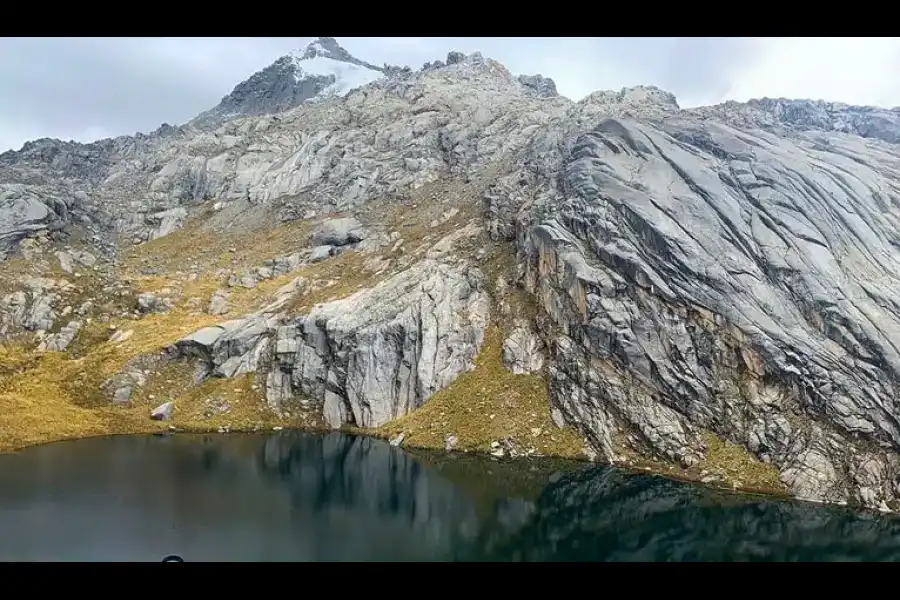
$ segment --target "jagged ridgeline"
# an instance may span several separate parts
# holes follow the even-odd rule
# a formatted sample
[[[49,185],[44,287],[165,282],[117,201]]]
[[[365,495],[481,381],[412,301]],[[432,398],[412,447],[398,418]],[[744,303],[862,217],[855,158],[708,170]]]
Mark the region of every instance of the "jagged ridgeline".
[[[886,509],[898,506],[900,275],[898,111],[796,100],[767,100],[681,110],[672,96],[651,86],[592,94],[577,103],[559,95],[550,78],[514,75],[494,60],[455,52],[418,70],[371,64],[352,56],[330,38],[322,38],[251,76],[211,110],[184,125],[82,145],[43,138],[0,156],[0,443],[13,448],[48,440],[118,431],[250,429],[277,426],[356,428],[414,445],[503,454],[583,455],[724,485]]]

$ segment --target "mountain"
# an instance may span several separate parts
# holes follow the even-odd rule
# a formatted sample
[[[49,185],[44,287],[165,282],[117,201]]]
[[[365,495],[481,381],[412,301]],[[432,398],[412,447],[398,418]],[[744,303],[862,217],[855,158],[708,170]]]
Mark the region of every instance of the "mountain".
[[[285,111],[307,102],[314,102],[344,95],[349,91],[385,77],[389,68],[375,66],[354,57],[337,43],[334,38],[323,37],[310,42],[304,49],[281,57],[272,64],[242,82],[214,108],[200,115],[194,122],[198,124],[241,116],[255,116]]]
[[[184,125],[85,145],[40,139],[0,158],[0,334],[0,444],[11,446],[108,431],[209,430],[281,426],[354,427],[405,444],[512,455],[533,454],[581,455],[720,485],[889,510],[898,507],[900,346],[900,161],[896,110],[779,98],[682,110],[673,95],[651,86],[596,92],[576,103],[560,95],[547,77],[515,75],[491,59],[454,52],[415,71],[374,68],[322,41],[270,71],[273,88],[257,73],[205,117]],[[319,58],[365,69],[369,83],[312,68]],[[318,82],[306,92],[268,93],[302,81]]]

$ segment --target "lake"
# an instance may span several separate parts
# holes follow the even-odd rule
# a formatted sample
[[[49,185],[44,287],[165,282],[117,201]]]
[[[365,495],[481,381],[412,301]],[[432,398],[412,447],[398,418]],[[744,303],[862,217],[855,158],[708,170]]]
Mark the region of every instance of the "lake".
[[[120,436],[50,444],[0,456],[0,561],[157,561],[172,553],[193,561],[443,561],[447,560],[602,561],[891,561],[900,559],[900,519],[831,507],[735,495],[647,475],[636,475],[618,469],[543,459],[500,461],[484,457],[405,451],[378,440],[339,434],[319,435],[282,431],[275,434]]]

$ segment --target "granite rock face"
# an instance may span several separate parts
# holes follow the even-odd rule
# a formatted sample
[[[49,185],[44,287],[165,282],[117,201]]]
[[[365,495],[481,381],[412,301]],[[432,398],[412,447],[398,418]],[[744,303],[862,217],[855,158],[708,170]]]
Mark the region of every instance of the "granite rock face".
[[[899,188],[890,171],[897,161],[894,147],[849,136],[812,134],[786,138],[679,115],[651,124],[609,117],[575,138],[548,175],[562,174],[546,184],[543,221],[536,225],[520,219],[519,244],[526,258],[526,280],[554,324],[550,381],[556,403],[569,422],[576,423],[611,460],[617,456],[616,434],[626,429],[640,432],[643,444],[662,456],[691,465],[704,454],[700,433],[708,429],[738,442],[780,469],[784,483],[799,496],[836,501],[857,500],[874,507],[896,497],[898,436],[896,396],[900,335],[896,210]]]
[[[20,184],[8,184],[0,179],[0,258],[4,257],[24,239],[28,236],[38,232],[61,228],[68,219],[69,208],[64,200],[43,194],[39,191]]]
[[[417,408],[433,394],[451,383],[458,375],[471,368],[482,343],[489,316],[489,304],[478,271],[464,266],[452,266],[432,260],[425,260],[377,285],[343,299],[315,306],[308,315],[292,318],[285,315],[259,314],[201,330],[177,344],[182,355],[203,358],[213,376],[231,377],[254,371],[265,375],[267,400],[275,408],[298,396],[307,408],[321,410],[326,421],[332,428],[347,424],[374,428]]]
[[[517,323],[508,337],[503,342],[503,360],[506,367],[514,374],[524,374],[538,371],[544,366],[544,359],[541,340],[527,323]]]
[[[94,247],[87,256],[113,256],[116,246],[164,237],[200,215],[213,230],[309,220],[295,252],[251,273],[235,274],[230,285],[246,288],[347,251],[400,251],[406,240],[372,216],[378,206],[423,216],[426,231],[441,229],[450,205],[476,210],[493,241],[516,248],[518,282],[539,305],[538,327],[506,332],[505,363],[516,372],[547,372],[555,416],[580,431],[603,458],[616,461],[627,452],[693,466],[708,456],[703,438],[715,433],[777,469],[785,486],[800,497],[883,508],[900,500],[900,408],[896,403],[900,374],[900,131],[897,110],[798,100],[762,100],[682,110],[672,94],[651,86],[596,92],[576,103],[560,95],[547,77],[514,75],[491,58],[454,52],[418,71],[366,64],[328,41],[320,41],[245,81],[216,111],[186,125],[86,144],[41,139],[0,156],[0,256],[26,251],[23,243],[79,230]],[[182,352],[202,357],[213,377],[260,372],[273,407],[300,397],[323,412],[331,424],[377,425],[415,408],[471,365],[490,312],[476,263],[454,261],[454,249],[436,246],[400,269],[381,267],[388,279],[344,299],[318,305],[305,314],[291,314],[289,299],[312,284],[299,277],[262,311],[205,329],[179,343]],[[59,319],[59,288],[33,277],[2,290],[0,332],[52,330]],[[315,79],[312,66],[319,58],[347,65],[346,77]],[[71,252],[64,263],[75,271],[89,267]],[[207,309],[216,315],[227,309],[222,294]],[[385,257],[371,256],[368,263],[393,264]],[[167,310],[150,302],[144,311]]]

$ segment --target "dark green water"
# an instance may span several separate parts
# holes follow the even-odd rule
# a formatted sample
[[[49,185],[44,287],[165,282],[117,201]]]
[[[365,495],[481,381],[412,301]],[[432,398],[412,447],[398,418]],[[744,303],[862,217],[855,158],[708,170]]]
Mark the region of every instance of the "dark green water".
[[[0,560],[156,561],[173,552],[190,561],[543,560],[626,561],[853,560],[900,560],[900,520],[807,504],[770,501],[724,494],[651,476],[637,476],[613,469],[540,461],[506,463],[468,456],[413,455],[379,441],[335,434],[318,436],[284,432],[274,435],[119,437],[52,444],[0,457]]]

